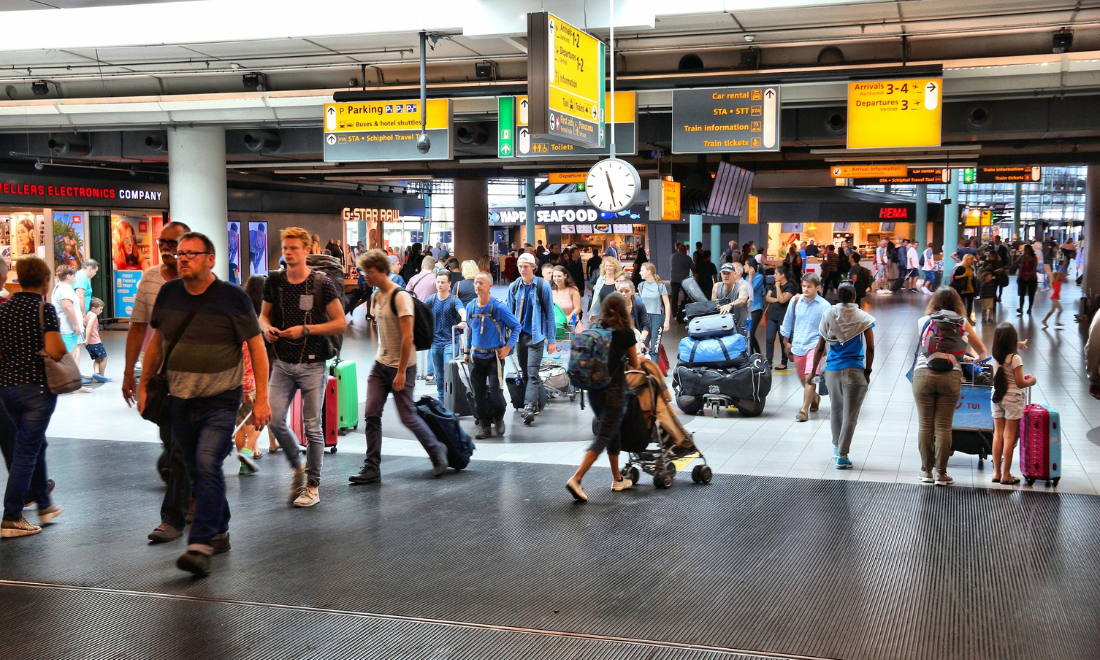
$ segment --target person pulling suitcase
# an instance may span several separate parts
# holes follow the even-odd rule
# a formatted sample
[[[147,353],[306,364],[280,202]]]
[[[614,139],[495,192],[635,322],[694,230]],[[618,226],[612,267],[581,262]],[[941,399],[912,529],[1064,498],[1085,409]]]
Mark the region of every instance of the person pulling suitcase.
[[[508,291],[508,307],[521,326],[520,338],[515,345],[521,375],[526,384],[523,418],[524,424],[531,425],[535,415],[540,412],[539,403],[541,384],[539,372],[544,352],[551,355],[556,352],[556,330],[551,287],[546,281],[535,276],[537,264],[532,254],[520,255],[517,263],[521,277],[510,285]]]
[[[478,297],[467,305],[466,312],[468,338],[466,360],[471,365],[470,381],[475,403],[474,417],[479,429],[475,439],[489,438],[492,434],[491,424],[495,424],[497,435],[503,435],[506,429],[503,417],[506,408],[501,383],[503,379],[501,361],[506,358],[519,340],[521,333],[521,325],[505,304],[491,298],[492,277],[487,273],[481,272],[475,278],[475,290]]]
[[[425,303],[432,311],[434,327],[433,342],[429,352],[436,377],[435,382],[439,401],[443,402],[445,395],[445,380],[446,366],[453,358],[453,340],[452,327],[465,328],[466,311],[457,296],[451,294],[450,272],[442,271],[435,274],[436,293],[429,296]]]

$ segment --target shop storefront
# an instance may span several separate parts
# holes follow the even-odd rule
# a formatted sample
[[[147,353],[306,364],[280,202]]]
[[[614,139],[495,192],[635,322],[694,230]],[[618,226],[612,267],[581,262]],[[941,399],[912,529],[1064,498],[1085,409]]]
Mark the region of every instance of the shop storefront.
[[[628,266],[633,262],[639,249],[649,249],[649,237],[648,226],[645,220],[645,202],[641,202],[626,210],[616,213],[602,212],[591,206],[546,206],[537,208],[535,221],[536,245],[540,242],[545,248],[556,243],[563,248],[580,247],[585,260],[593,249],[602,254],[612,243],[619,253],[621,262]],[[521,247],[526,240],[526,211],[522,209],[503,208],[492,210],[489,217],[490,226],[494,230],[495,250],[506,250],[513,244]]]

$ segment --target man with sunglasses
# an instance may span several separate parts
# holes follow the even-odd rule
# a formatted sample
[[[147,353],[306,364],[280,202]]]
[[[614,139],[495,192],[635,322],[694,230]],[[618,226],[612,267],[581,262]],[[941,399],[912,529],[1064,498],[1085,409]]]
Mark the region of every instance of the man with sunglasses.
[[[151,331],[149,325],[155,301],[163,285],[179,277],[176,255],[179,237],[191,230],[185,223],[170,222],[162,230],[157,242],[161,263],[145,270],[142,275],[130,315],[130,326],[127,334],[122,392],[128,406],[136,402],[137,389],[134,372],[135,365],[144,349]],[[179,539],[187,523],[192,499],[192,486],[186,471],[184,456],[173,444],[170,425],[159,426],[159,434],[165,450],[158,466],[168,465],[166,469],[160,468],[167,485],[160,511],[161,522],[147,537],[156,544]],[[126,310],[117,310],[124,315]]]

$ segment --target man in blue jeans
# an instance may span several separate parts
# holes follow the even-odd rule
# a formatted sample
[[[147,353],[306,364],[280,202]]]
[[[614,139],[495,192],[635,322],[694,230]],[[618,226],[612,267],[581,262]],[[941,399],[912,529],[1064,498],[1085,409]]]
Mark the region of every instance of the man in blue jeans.
[[[535,276],[536,262],[534,256],[526,253],[519,257],[517,264],[520,275],[508,288],[508,308],[520,324],[521,332],[516,351],[522,377],[526,384],[523,415],[524,425],[532,425],[535,415],[539,413],[539,393],[542,385],[539,373],[544,351],[550,354],[556,353],[554,310],[551,287],[546,281]]]
[[[452,329],[456,328],[460,330],[465,328],[466,311],[458,297],[451,294],[451,280],[449,271],[442,271],[435,274],[436,293],[429,296],[425,304],[432,310],[434,326],[433,341],[430,354],[436,376],[435,381],[439,401],[444,401],[446,365],[453,359]]]
[[[221,282],[212,271],[215,261],[215,247],[208,237],[195,231],[180,236],[176,255],[180,278],[163,284],[157,296],[150,323],[154,331],[146,350],[138,396],[138,410],[143,412],[149,401],[148,385],[165,364],[173,440],[182,451],[194,484],[195,512],[186,552],[177,559],[177,568],[199,575],[209,574],[212,555],[230,550],[228,527],[230,516],[222,464],[234,446],[232,435],[236,414],[242,400],[243,346],[246,342],[257,375],[268,371],[266,350],[250,297],[239,287]],[[266,380],[258,376],[252,422],[259,430],[271,419]]]

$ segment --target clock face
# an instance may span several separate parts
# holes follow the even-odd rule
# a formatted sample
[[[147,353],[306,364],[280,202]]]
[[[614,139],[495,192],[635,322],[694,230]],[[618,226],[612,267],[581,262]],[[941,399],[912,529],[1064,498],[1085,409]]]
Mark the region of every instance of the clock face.
[[[588,173],[585,186],[588,199],[601,211],[616,212],[630,207],[636,199],[641,186],[640,178],[635,168],[629,163],[620,159],[608,159],[596,163]]]

